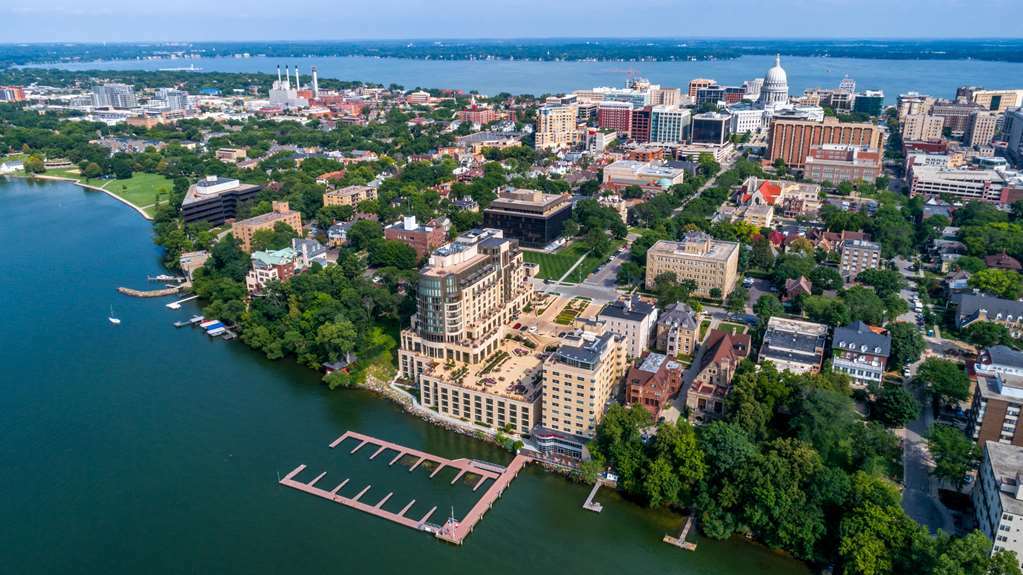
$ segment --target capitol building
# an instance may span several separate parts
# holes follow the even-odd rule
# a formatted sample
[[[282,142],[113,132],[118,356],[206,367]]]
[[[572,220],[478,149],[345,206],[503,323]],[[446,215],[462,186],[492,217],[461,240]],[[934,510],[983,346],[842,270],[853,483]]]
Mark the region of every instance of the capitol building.
[[[780,64],[780,55],[776,55],[775,65],[766,73],[760,93],[758,104],[766,108],[770,108],[775,107],[781,104],[787,104],[789,99],[789,90],[787,80],[787,74]]]

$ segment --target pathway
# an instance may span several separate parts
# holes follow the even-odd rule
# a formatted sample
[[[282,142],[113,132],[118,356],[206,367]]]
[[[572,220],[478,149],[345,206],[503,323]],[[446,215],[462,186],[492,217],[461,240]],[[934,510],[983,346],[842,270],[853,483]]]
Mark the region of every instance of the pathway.
[[[940,529],[948,533],[955,533],[955,527],[950,513],[938,498],[938,489],[937,484],[930,475],[932,462],[927,446],[926,435],[930,428],[933,418],[930,402],[919,393],[915,393],[923,408],[919,417],[908,424],[903,433],[904,463],[902,506],[908,515],[934,532]],[[916,366],[912,366],[911,371],[915,374]]]
[[[557,280],[558,284],[564,282],[566,277],[567,277],[583,262],[589,253],[587,250],[567,271]]]

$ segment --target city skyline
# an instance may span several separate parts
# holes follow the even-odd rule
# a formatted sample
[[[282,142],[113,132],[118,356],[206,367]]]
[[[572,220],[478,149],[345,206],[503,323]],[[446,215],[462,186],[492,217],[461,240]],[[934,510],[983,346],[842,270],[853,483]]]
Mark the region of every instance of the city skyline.
[[[197,0],[183,0],[170,7],[117,0],[108,0],[102,7],[85,9],[67,1],[42,5],[26,0],[10,0],[0,13],[6,24],[6,43],[82,42],[263,41],[446,39],[621,38],[762,38],[781,39],[860,38],[864,39],[987,38],[1011,38],[1023,36],[1023,22],[1013,18],[992,18],[991,14],[1008,13],[1016,6],[1007,0],[985,0],[969,3],[957,0],[924,3],[913,0],[894,5],[876,0],[854,3],[841,0],[810,4],[794,0],[783,0],[766,5],[734,0],[702,5],[692,1],[642,0],[631,3],[628,11],[616,11],[617,5],[605,0],[587,4],[584,12],[577,3],[550,4],[534,0],[516,3],[500,0],[496,9],[483,11],[465,0],[448,0],[438,3],[385,0],[368,5],[345,6],[345,14],[332,18],[336,8],[325,0],[308,0],[291,13],[282,13],[267,2],[250,3],[230,0],[213,5]],[[666,12],[684,13],[684,19],[664,18]],[[535,18],[541,9],[547,17]]]

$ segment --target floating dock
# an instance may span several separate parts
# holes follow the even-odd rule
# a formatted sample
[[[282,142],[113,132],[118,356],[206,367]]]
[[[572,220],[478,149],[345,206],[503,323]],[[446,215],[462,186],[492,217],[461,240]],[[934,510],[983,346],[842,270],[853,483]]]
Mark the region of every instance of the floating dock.
[[[166,308],[167,307],[174,310],[180,309],[182,303],[184,303],[198,298],[197,294],[177,301],[166,304]],[[176,292],[170,292],[175,294]]]
[[[675,537],[665,534],[662,540],[667,543],[685,550],[692,551],[696,550],[696,544],[685,541],[693,523],[693,518],[690,514],[686,519],[679,536]]]
[[[429,477],[435,476],[442,469],[453,468],[459,471],[452,484],[467,475],[479,477],[473,484],[473,491],[477,490],[488,480],[491,484],[462,520],[450,518],[442,527],[428,522],[438,507],[434,506],[419,518],[406,516],[417,499],[411,499],[397,513],[384,510],[382,506],[395,496],[395,492],[388,492],[380,499],[371,504],[361,501],[373,486],[365,485],[353,498],[345,497],[337,494],[352,478],[346,478],[330,491],[314,486],[327,474],[321,473],[310,481],[304,482],[294,479],[308,467],[302,463],[280,480],[280,484],[344,505],[416,530],[433,533],[440,540],[460,545],[515,477],[525,464],[532,460],[529,456],[518,454],[507,467],[465,458],[451,460],[425,452],[348,430],[329,445],[335,449],[348,439],[359,441],[349,453],[355,453],[365,446],[370,445],[376,447],[369,459],[374,459],[386,451],[395,451],[394,455],[387,458],[387,466],[392,466],[407,455],[415,459],[409,468],[410,473],[425,461],[437,465]]]
[[[595,483],[588,496],[584,502],[582,507],[587,510],[599,513],[602,511],[602,504],[593,500],[602,485],[602,481],[598,479]]]

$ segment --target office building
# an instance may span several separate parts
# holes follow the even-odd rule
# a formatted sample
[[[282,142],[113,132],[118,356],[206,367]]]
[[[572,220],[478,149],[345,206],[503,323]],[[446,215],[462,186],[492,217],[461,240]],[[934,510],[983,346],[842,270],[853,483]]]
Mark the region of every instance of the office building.
[[[434,222],[429,222],[425,225],[418,223],[414,215],[404,217],[400,220],[384,228],[384,235],[385,239],[402,242],[411,247],[415,250],[418,258],[424,258],[435,249],[446,243],[447,231],[444,227]]]
[[[564,224],[572,216],[572,199],[567,195],[546,194],[539,191],[508,187],[498,192],[498,197],[484,211],[483,222],[485,227],[501,229],[506,237],[517,239],[524,247],[543,247],[561,236]]]
[[[531,268],[525,265],[517,241],[505,238],[500,230],[483,229],[470,231],[434,251],[420,272],[417,293],[417,311],[411,318],[410,327],[402,331],[399,352],[399,367],[402,377],[419,386],[422,404],[444,415],[475,422],[490,429],[508,428],[519,434],[527,433],[539,421],[540,411],[542,350],[551,343],[537,333],[538,349],[526,353],[516,352],[524,345],[504,336],[511,331],[509,324],[532,300]]]
[[[1005,114],[1002,130],[1003,137],[1007,144],[1006,149],[1006,154],[1009,160],[1013,162],[1018,168],[1023,168],[1023,107],[1010,111]]]
[[[655,421],[659,418],[663,410],[670,405],[671,401],[682,388],[685,367],[673,358],[657,353],[649,353],[629,369],[625,379],[627,404],[637,405],[647,410]]]
[[[106,107],[118,109],[130,109],[138,107],[137,99],[132,86],[118,83],[110,83],[93,87],[93,105],[96,107]]]
[[[339,189],[326,191],[323,196],[323,204],[325,207],[346,206],[356,206],[361,202],[367,200],[372,200],[377,198],[377,189],[371,186],[357,185],[351,185]]]
[[[870,269],[879,269],[881,261],[881,249],[880,244],[870,241],[849,239],[842,242],[840,248],[840,266],[839,271],[846,283],[854,282],[858,276],[860,272]]]
[[[633,109],[631,123],[631,137],[634,142],[644,143],[650,141],[652,116],[653,106],[649,106],[637,109]]]
[[[1000,114],[995,112],[975,111],[970,114],[968,125],[963,138],[964,145],[971,147],[978,147],[990,145],[997,131],[1000,118]]]
[[[637,295],[606,303],[597,316],[598,321],[604,322],[608,330],[624,337],[627,355],[632,358],[639,358],[648,351],[650,346],[650,337],[654,330],[658,316],[658,310],[655,305],[642,301]]]
[[[822,364],[828,331],[826,325],[774,316],[769,319],[758,356],[758,362],[771,361],[779,371],[789,371],[795,374],[810,373],[819,373]]]
[[[983,452],[982,461],[977,474],[977,482],[972,491],[971,496],[978,527],[992,542],[991,554],[1004,551],[1013,553],[1018,564],[1023,556],[1023,448],[993,441],[981,443]]]
[[[829,181],[836,184],[848,181],[865,181],[872,182],[883,173],[883,152],[877,149],[859,146],[826,144],[811,148],[810,153],[805,161],[804,178],[818,182]]]
[[[944,118],[940,116],[935,116],[927,114],[910,114],[905,117],[902,129],[902,136],[905,141],[936,142],[942,140],[942,132],[944,125]]]
[[[944,128],[948,130],[951,136],[956,137],[961,137],[965,132],[972,113],[982,109],[980,106],[971,102],[941,100],[934,102],[929,113],[934,116],[942,117],[944,121]]]
[[[790,168],[802,169],[813,147],[828,144],[840,144],[882,149],[883,145],[881,127],[870,123],[840,122],[837,118],[827,117],[821,122],[774,117],[771,124],[768,141],[769,148],[768,159],[772,162],[782,159]]]
[[[891,350],[891,337],[885,329],[868,325],[860,320],[849,325],[835,328],[832,340],[833,371],[848,374],[856,385],[863,387],[872,384],[881,384]]]
[[[1023,106],[1023,89],[999,90],[984,90],[983,89],[973,91],[970,99],[985,110],[997,112],[1004,112],[1010,109]]]
[[[686,405],[689,409],[690,422],[704,422],[723,416],[725,398],[731,390],[732,379],[739,364],[748,357],[751,351],[751,337],[746,334],[733,334],[715,329],[710,331],[704,344],[704,350],[700,357],[700,362],[693,380],[686,393]]]
[[[704,144],[721,145],[729,141],[731,125],[732,120],[729,114],[714,112],[708,112],[694,115],[692,119],[692,135],[691,140],[693,143]]]
[[[181,206],[182,218],[186,224],[201,221],[207,222],[212,226],[219,226],[227,220],[235,218],[240,205],[253,200],[261,187],[257,185],[242,184],[239,180],[214,176],[207,176],[188,188]]]
[[[730,107],[728,111],[731,117],[730,132],[738,134],[757,133],[765,129],[769,117],[763,109],[747,105],[740,105],[738,106]]]
[[[279,224],[286,224],[301,236],[303,230],[300,212],[290,209],[288,202],[274,201],[271,206],[273,211],[243,220],[237,221],[232,224],[232,233],[239,243],[242,250],[249,253],[252,249],[252,240],[256,232],[263,230],[273,230]]]
[[[667,105],[660,105],[651,107],[650,116],[650,124],[649,135],[645,141],[656,143],[673,144],[685,141],[691,122],[691,114],[689,110]]]
[[[935,102],[935,98],[914,92],[907,92],[909,93],[899,95],[897,103],[897,111],[899,122],[903,122],[906,116],[911,115],[921,114],[925,115],[929,113],[931,108]]]
[[[655,288],[657,276],[671,272],[678,283],[687,280],[695,281],[697,288],[693,293],[700,297],[711,297],[711,290],[719,290],[721,298],[727,298],[733,289],[736,281],[739,250],[739,243],[716,240],[703,232],[689,232],[681,242],[662,240],[655,243],[647,252],[646,265],[646,288],[651,289]]]
[[[879,90],[865,90],[864,92],[856,94],[853,106],[853,112],[865,114],[870,116],[879,117],[882,115],[884,107],[884,92]]]
[[[573,105],[544,105],[536,111],[535,148],[542,150],[557,150],[571,147],[578,142],[578,131],[577,108]]]
[[[693,99],[696,99],[699,89],[708,88],[717,84],[717,83],[714,79],[695,78],[690,81],[688,85],[688,96]]]
[[[581,437],[592,438],[609,403],[617,394],[619,383],[624,376],[627,365],[624,338],[608,330],[601,330],[599,324],[594,331],[583,331],[565,336],[564,341],[543,363],[543,396],[542,423],[543,427],[572,434]]]

